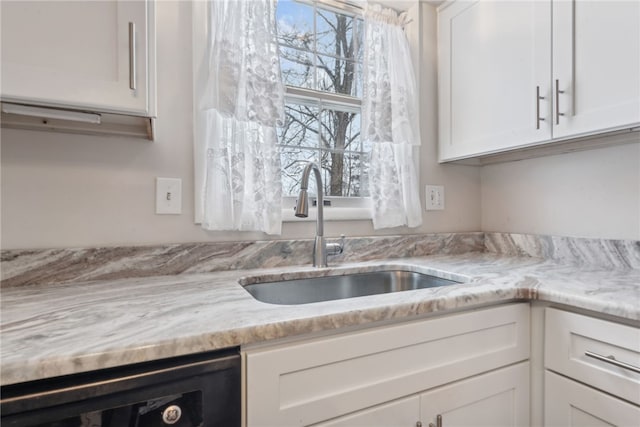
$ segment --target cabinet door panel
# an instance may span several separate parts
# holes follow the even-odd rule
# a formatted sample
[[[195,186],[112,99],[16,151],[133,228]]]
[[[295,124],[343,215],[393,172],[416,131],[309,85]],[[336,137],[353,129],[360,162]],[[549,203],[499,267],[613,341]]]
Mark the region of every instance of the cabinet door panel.
[[[72,107],[103,111],[130,113],[144,115],[149,114],[148,61],[151,53],[148,42],[149,18],[154,15],[148,13],[152,5],[145,0],[123,1],[2,1],[2,96],[4,100],[30,103],[49,106]],[[136,90],[130,89],[129,23],[135,23],[135,39]]]
[[[321,422],[401,398],[434,387],[527,359],[529,355],[529,304],[515,304],[360,331],[276,346],[246,350],[247,426],[302,426]]]
[[[316,424],[312,427],[412,427],[416,425],[419,419],[420,402],[418,396],[408,398],[377,406],[360,411],[356,413],[327,422]]]
[[[612,426],[637,426],[640,420],[640,408],[636,406],[584,385],[550,372],[546,370],[545,375],[545,426],[550,427],[563,427]]]
[[[517,146],[530,145],[551,139],[550,112],[550,80],[551,54],[550,1],[500,2],[479,0],[474,2],[455,2],[439,13],[439,67],[440,159],[445,160],[498,151]],[[541,99],[536,100],[536,87],[540,88]],[[537,122],[537,116],[545,120]]]
[[[436,415],[442,415],[442,424],[447,427],[466,426],[503,426],[529,426],[529,362],[524,362],[519,364],[475,377],[427,392],[421,395],[421,417],[425,426],[430,422],[436,425]]]
[[[553,5],[553,79],[558,81],[559,94],[554,106],[554,120],[553,137],[559,138],[630,126],[640,123],[640,1],[575,1],[556,1]],[[556,104],[562,116],[557,118],[555,108]]]

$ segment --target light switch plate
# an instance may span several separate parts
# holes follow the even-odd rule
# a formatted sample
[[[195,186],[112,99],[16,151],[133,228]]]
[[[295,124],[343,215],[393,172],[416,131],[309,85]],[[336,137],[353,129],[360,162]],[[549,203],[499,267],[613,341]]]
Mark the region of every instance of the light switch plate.
[[[444,194],[444,186],[436,185],[426,185],[426,211],[435,210],[444,210],[445,203]]]
[[[178,178],[162,178],[158,177],[156,180],[156,214],[181,214],[182,205],[181,192],[182,180]]]

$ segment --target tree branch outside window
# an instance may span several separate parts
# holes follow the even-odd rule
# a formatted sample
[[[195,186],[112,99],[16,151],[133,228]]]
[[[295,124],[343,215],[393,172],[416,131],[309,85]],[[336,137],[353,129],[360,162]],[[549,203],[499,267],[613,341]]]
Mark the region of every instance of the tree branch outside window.
[[[286,122],[279,132],[283,171],[283,195],[293,195],[297,193],[304,163],[309,160],[318,162],[323,172],[324,191],[328,196],[360,197],[368,196],[366,181],[368,166],[368,150],[363,149],[360,139],[360,97],[362,92],[360,51],[362,44],[363,24],[361,19],[335,11],[325,9],[306,3],[300,3],[289,0],[280,0],[278,6],[278,24],[281,64],[284,83],[290,87],[308,89],[305,97],[287,96]],[[341,94],[344,102],[336,101],[325,94]]]

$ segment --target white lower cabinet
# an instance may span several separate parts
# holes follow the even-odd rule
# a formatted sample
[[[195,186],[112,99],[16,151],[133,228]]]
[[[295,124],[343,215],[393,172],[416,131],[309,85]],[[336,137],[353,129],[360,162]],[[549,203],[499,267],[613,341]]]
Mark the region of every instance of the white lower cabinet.
[[[318,424],[314,424],[314,427],[407,427],[416,426],[420,419],[420,397],[414,396],[389,403],[375,406],[355,413],[326,422],[322,422]]]
[[[528,362],[523,362],[518,364],[425,392],[421,396],[421,420],[424,426],[432,424],[437,427],[439,415],[442,427],[485,426],[489,427],[510,426],[529,426],[529,375],[530,371]]]
[[[529,304],[519,303],[325,337],[267,347],[245,348],[246,364],[246,421],[248,427],[267,426],[416,426],[420,422],[425,427],[439,415],[448,420],[445,425],[528,425],[529,370],[527,361],[530,341]]]
[[[544,390],[545,414],[544,418],[546,427],[567,426],[640,426],[640,328],[548,307],[545,313],[545,385]]]
[[[529,362],[521,363],[430,390],[422,394],[366,409],[334,420],[314,425],[314,427],[408,427],[421,424],[425,427],[430,425],[437,426],[439,421],[442,426],[452,427],[477,426],[495,427],[500,426],[529,426]]]
[[[577,382],[548,371],[545,374],[545,426],[550,427],[622,426],[637,427],[640,423],[640,407],[629,403]]]

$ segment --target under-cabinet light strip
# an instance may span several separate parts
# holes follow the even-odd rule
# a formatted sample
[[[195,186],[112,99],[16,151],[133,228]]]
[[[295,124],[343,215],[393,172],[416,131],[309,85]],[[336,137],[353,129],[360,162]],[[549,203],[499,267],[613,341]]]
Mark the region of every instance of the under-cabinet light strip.
[[[23,105],[6,103],[2,103],[2,112],[4,113],[52,119],[66,120],[86,123],[99,124],[101,123],[101,116],[98,114],[73,111],[48,108],[35,107]]]

